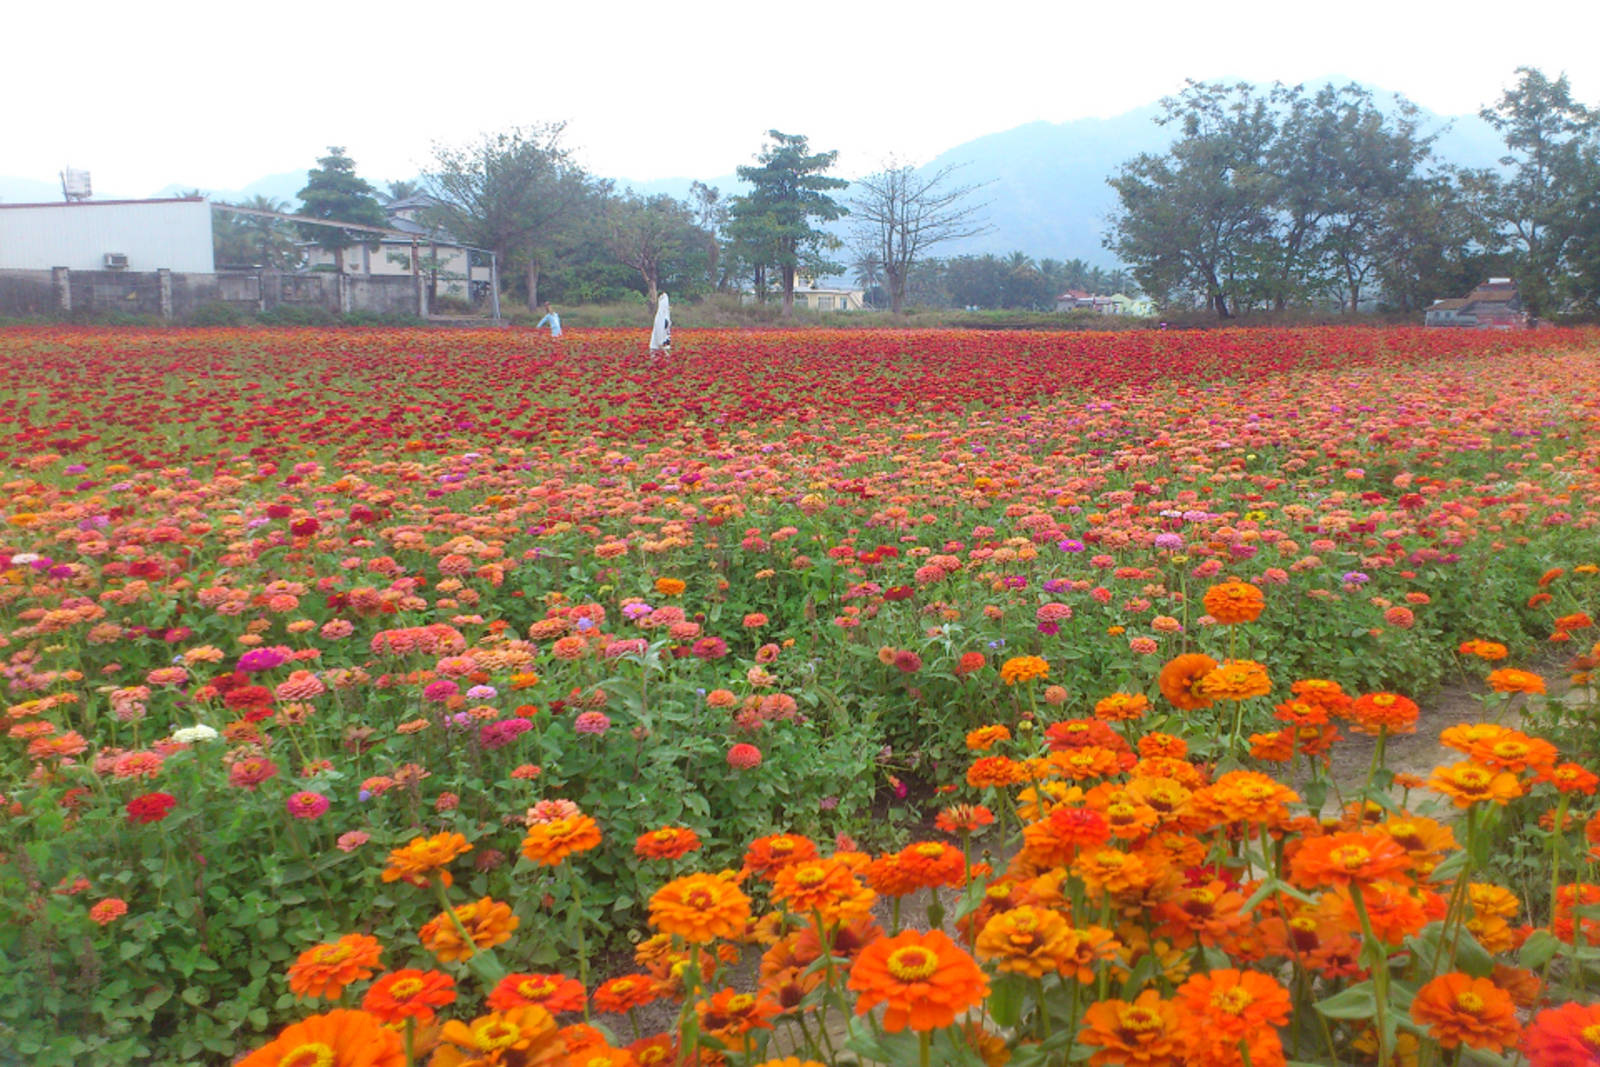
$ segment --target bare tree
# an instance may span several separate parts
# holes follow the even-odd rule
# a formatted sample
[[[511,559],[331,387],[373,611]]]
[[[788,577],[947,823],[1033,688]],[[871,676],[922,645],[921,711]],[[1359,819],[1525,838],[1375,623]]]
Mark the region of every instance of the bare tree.
[[[877,255],[889,293],[892,313],[899,315],[904,311],[907,283],[912,267],[935,245],[983,234],[989,229],[981,216],[986,204],[965,202],[980,185],[953,185],[951,179],[959,165],[946,166],[926,176],[912,165],[890,159],[880,171],[856,182],[858,192],[851,202],[853,233],[859,253]]]

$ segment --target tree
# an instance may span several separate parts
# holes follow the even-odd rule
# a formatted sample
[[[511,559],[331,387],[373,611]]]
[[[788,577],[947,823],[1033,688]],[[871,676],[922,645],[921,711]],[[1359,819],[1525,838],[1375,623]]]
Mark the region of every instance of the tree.
[[[925,176],[911,165],[891,160],[882,170],[857,181],[857,193],[850,204],[855,239],[859,248],[877,253],[890,294],[891,310],[896,316],[904,312],[907,279],[914,266],[933,246],[982,234],[990,228],[980,219],[985,205],[966,203],[968,195],[980,186],[951,184],[951,177],[960,167],[951,164]]]
[[[722,233],[727,224],[729,214],[727,202],[722,197],[719,189],[696,180],[691,183],[689,205],[695,216],[695,223],[706,235],[707,272],[712,286],[720,291],[728,281],[727,276],[719,273]]]
[[[1481,116],[1501,134],[1508,151],[1500,163],[1511,172],[1505,177],[1482,171],[1471,178],[1488,211],[1517,255],[1516,276],[1521,297],[1531,312],[1542,314],[1558,309],[1563,288],[1561,279],[1576,219],[1582,217],[1584,200],[1592,191],[1598,173],[1593,161],[1596,131],[1600,116],[1574,100],[1565,74],[1552,81],[1535,68],[1519,67],[1519,83],[1504,93],[1495,107],[1482,109]]]
[[[462,146],[434,145],[432,169],[424,174],[424,183],[441,205],[436,211],[439,221],[464,242],[494,251],[503,268],[524,270],[526,299],[530,308],[537,306],[540,273],[551,261],[561,237],[582,214],[583,208],[609,187],[587,176],[561,144],[565,123],[515,127],[499,133],[483,135],[476,143]]]
[[[1105,244],[1128,264],[1141,287],[1160,301],[1192,293],[1223,318],[1233,317],[1249,294],[1244,279],[1258,275],[1255,263],[1272,230],[1272,212],[1264,188],[1270,178],[1265,159],[1278,127],[1267,102],[1255,96],[1248,85],[1204,85],[1191,81],[1180,97],[1163,99],[1160,124],[1178,123],[1184,134],[1166,155],[1140,154],[1109,179],[1121,202],[1111,218]]]
[[[863,290],[865,303],[870,307],[876,308],[880,306],[878,300],[883,274],[882,263],[877,251],[867,250],[859,254],[851,266],[853,282]]]
[[[387,183],[384,191],[380,192],[386,203],[394,203],[420,194],[424,191],[420,182],[413,180],[395,180]]]
[[[694,251],[699,262],[704,263],[706,233],[697,226],[695,216],[690,206],[664,194],[643,198],[630,193],[609,202],[606,213],[606,248],[617,260],[637,271],[644,285],[648,307],[655,308],[663,281],[681,268],[685,252]]]
[[[824,174],[837,160],[837,151],[810,153],[807,137],[768,130],[769,141],[757,157],[757,166],[738,166],[737,177],[753,186],[749,194],[735,198],[730,208],[731,222],[748,254],[777,269],[780,275],[784,315],[792,318],[795,277],[801,270],[814,274],[838,271],[843,267],[824,258],[823,251],[839,247],[838,239],[812,225],[812,220],[834,221],[848,212],[827,194],[848,187],[848,182]],[[758,268],[758,289],[764,280]]]
[[[215,257],[219,265],[250,266],[280,271],[290,269],[301,259],[291,224],[279,219],[220,211],[214,214],[214,241]],[[268,196],[258,195],[233,206],[282,214],[288,212],[289,204]]]
[[[349,158],[342,147],[331,146],[328,155],[317,160],[318,167],[308,172],[307,185],[297,194],[303,205],[296,214],[309,218],[386,228],[388,220],[377,200],[374,188],[356,175],[354,161]],[[376,245],[375,235],[321,224],[296,224],[303,238],[334,254],[336,272],[344,272],[344,248],[353,244]]]

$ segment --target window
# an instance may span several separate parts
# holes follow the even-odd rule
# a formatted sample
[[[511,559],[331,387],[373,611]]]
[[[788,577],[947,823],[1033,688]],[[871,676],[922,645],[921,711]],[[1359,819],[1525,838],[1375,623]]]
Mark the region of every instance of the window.
[[[817,309],[821,311],[829,311],[833,310],[834,298],[830,296],[817,296]]]

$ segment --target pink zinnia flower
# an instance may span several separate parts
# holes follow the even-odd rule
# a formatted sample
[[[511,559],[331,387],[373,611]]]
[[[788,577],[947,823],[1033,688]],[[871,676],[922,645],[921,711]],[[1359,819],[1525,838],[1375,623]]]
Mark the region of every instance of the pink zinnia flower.
[[[730,767],[743,770],[759,767],[762,761],[762,754],[756,746],[746,743],[739,743],[731,747],[727,755],[727,762]]]
[[[363,831],[349,831],[339,836],[336,841],[336,847],[347,853],[352,852],[370,840],[370,835]]]
[[[300,791],[291,795],[286,802],[286,807],[290,815],[298,819],[313,819],[319,817],[328,810],[330,803],[327,797],[313,791]]]
[[[577,733],[602,735],[608,731],[611,724],[610,720],[604,713],[597,711],[588,711],[578,715],[574,722],[574,728]]]

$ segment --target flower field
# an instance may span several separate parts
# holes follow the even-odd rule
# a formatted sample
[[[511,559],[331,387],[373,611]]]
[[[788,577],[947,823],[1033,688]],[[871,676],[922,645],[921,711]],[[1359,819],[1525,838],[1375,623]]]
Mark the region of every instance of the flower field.
[[[6,707],[0,764],[0,1065],[243,1063],[287,1067],[759,1064],[1166,1065],[1600,1063],[1600,718],[1588,675],[1600,662],[1600,334],[1346,329],[1099,334],[927,331],[685,332],[677,355],[651,363],[640,334],[418,331],[21,329],[1,332],[0,644]],[[1436,765],[1391,766],[1395,738],[1442,733]],[[1481,699],[1481,716],[1441,725],[1432,701],[1442,685]]]

